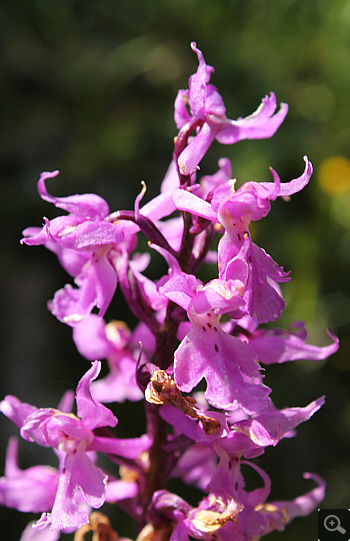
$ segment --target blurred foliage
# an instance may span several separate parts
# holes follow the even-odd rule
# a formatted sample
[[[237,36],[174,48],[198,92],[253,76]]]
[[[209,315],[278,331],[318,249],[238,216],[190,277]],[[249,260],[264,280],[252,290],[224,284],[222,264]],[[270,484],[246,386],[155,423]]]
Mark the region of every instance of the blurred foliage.
[[[46,312],[46,302],[68,279],[53,255],[40,248],[19,247],[20,231],[29,225],[40,225],[43,215],[53,218],[56,210],[39,199],[35,185],[41,171],[60,168],[61,175],[47,187],[55,196],[93,191],[108,200],[111,210],[131,207],[144,179],[148,187],[144,202],[156,194],[171,158],[176,130],[173,120],[173,103],[178,89],[187,87],[188,77],[197,69],[197,60],[189,45],[193,39],[216,71],[212,79],[224,98],[229,119],[253,113],[264,95],[274,90],[278,100],[289,103],[289,115],[272,140],[245,141],[228,148],[215,143],[202,165],[203,174],[214,173],[220,156],[230,157],[239,184],[248,180],[271,180],[268,167],[273,166],[285,182],[301,174],[304,164],[301,157],[306,153],[314,164],[314,175],[309,186],[289,201],[276,201],[269,216],[254,227],[254,239],[279,263],[292,270],[292,281],[283,288],[287,306],[279,326],[287,326],[296,319],[304,319],[310,331],[310,341],[319,345],[329,343],[326,333],[327,326],[340,337],[341,350],[325,363],[301,362],[267,368],[266,383],[272,387],[276,406],[302,406],[324,393],[327,397],[326,405],[309,423],[298,428],[298,437],[281,443],[258,460],[273,478],[273,498],[292,498],[312,487],[302,479],[302,471],[317,471],[327,479],[328,489],[323,508],[349,507],[349,329],[350,321],[349,258],[350,195],[349,182],[349,37],[350,4],[344,0],[262,0],[100,0],[96,2],[85,0],[3,0],[1,4],[2,75],[1,80],[2,135],[1,146],[2,361],[1,368],[2,394],[11,393],[38,406],[55,406],[65,389],[74,387],[87,366],[72,346],[71,331]],[[296,519],[283,534],[273,533],[268,539],[315,538],[317,513],[305,519]],[[9,540],[18,538],[29,517],[2,508],[2,524]],[[21,443],[21,467],[50,460],[44,450]],[[129,424],[140,427],[137,407],[116,407],[124,438]],[[107,315],[133,323],[119,295]],[[118,533],[130,535],[127,519],[110,513]],[[3,419],[2,458],[8,435],[17,431]]]

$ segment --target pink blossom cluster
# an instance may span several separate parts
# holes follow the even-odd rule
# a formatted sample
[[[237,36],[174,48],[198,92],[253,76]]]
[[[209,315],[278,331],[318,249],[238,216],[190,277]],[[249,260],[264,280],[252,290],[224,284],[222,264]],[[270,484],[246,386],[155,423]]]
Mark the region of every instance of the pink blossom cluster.
[[[324,498],[325,482],[317,474],[305,473],[304,478],[313,480],[314,488],[291,501],[269,501],[271,479],[253,460],[283,439],[294,436],[297,425],[308,420],[325,403],[322,396],[305,406],[276,409],[270,398],[271,389],[264,384],[262,367],[302,359],[322,361],[338,349],[338,339],[330,333],[331,345],[320,347],[308,344],[306,327],[298,320],[287,330],[259,326],[277,320],[285,307],[280,284],[289,280],[289,274],[250,238],[250,223],[266,217],[274,200],[285,199],[306,187],[312,175],[312,165],[305,155],[305,168],[299,177],[283,183],[272,168],[272,182],[246,182],[236,189],[229,159],[220,159],[217,173],[199,176],[199,164],[215,139],[226,146],[244,139],[271,138],[282,123],[289,107],[283,103],[278,112],[274,93],[269,94],[252,115],[234,121],[226,117],[225,103],[210,79],[214,69],[206,64],[201,51],[192,43],[199,65],[186,90],[180,90],[175,101],[175,122],[179,131],[175,141],[174,155],[157,197],[142,206],[146,185],[135,199],[134,209],[111,212],[106,202],[94,193],[54,198],[45,185],[59,173],[43,173],[37,185],[40,197],[66,213],[25,231],[21,242],[30,246],[43,245],[56,254],[62,266],[75,281],[56,292],[47,307],[55,317],[71,327],[76,348],[91,363],[78,384],[75,397],[77,413],[72,413],[74,398],[68,390],[57,407],[37,408],[9,395],[1,402],[1,412],[16,424],[23,439],[54,450],[58,468],[38,465],[22,470],[17,461],[17,438],[9,441],[4,475],[0,480],[0,504],[23,511],[42,514],[24,530],[21,540],[57,540],[61,533],[75,532],[75,540],[83,539],[86,532],[105,528],[111,540],[120,526],[92,509],[99,509],[106,502],[115,503],[132,516],[138,532],[137,541],[155,540],[256,541],[273,530],[283,530],[294,517],[310,514]],[[144,403],[147,432],[137,438],[118,439],[117,418],[105,404],[130,400]],[[118,287],[140,323],[132,330],[122,321],[103,319]],[[168,481],[175,478],[195,487],[203,494],[195,506],[169,490]],[[153,280],[146,276],[152,252],[158,252],[166,262],[167,273]],[[262,479],[262,487],[247,491],[241,466],[253,468]],[[218,267],[216,275],[206,283],[197,277],[199,269],[209,263]],[[137,252],[138,235],[145,235],[150,249],[146,254]],[[112,473],[97,464],[100,453],[109,458]],[[98,380],[102,360],[108,364],[108,374]]]

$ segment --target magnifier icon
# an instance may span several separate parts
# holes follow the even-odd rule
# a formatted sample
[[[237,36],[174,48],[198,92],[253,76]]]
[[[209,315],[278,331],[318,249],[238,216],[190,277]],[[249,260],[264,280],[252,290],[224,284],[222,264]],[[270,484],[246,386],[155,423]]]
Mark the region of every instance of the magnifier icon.
[[[328,531],[333,532],[337,531],[341,533],[341,534],[345,534],[346,530],[340,526],[340,519],[335,515],[329,515],[325,518],[324,522],[324,526]]]

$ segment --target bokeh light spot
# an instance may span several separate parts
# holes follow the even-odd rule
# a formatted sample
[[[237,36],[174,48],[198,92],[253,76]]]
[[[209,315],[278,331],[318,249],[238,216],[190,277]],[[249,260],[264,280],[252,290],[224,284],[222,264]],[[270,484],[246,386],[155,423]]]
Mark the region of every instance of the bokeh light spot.
[[[332,156],[322,161],[318,171],[318,182],[324,192],[330,195],[340,195],[350,190],[350,160],[343,156]]]

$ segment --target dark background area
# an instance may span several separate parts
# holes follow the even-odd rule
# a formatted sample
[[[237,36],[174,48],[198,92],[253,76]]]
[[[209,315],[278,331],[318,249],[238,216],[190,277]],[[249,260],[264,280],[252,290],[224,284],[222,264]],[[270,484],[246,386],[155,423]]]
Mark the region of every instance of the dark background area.
[[[326,405],[307,423],[298,427],[296,438],[282,441],[275,449],[269,449],[257,461],[272,478],[271,499],[290,499],[313,488],[312,482],[301,479],[304,471],[318,472],[327,480],[328,488],[322,508],[349,508],[349,333],[350,311],[349,284],[349,229],[350,223],[349,158],[349,5],[346,1],[306,0],[215,0],[142,0],[59,0],[3,0],[1,4],[1,311],[1,397],[9,393],[39,407],[56,406],[65,389],[74,388],[89,364],[78,354],[71,339],[71,329],[58,322],[46,309],[47,300],[69,280],[52,253],[41,247],[20,246],[21,230],[32,225],[41,226],[43,215],[51,219],[61,212],[38,198],[36,184],[41,171],[60,169],[60,176],[47,184],[49,192],[60,196],[93,191],[106,199],[111,210],[131,209],[143,179],[148,187],[144,202],[156,195],[171,158],[176,130],[173,120],[173,103],[179,88],[187,88],[188,78],[197,68],[197,59],[189,44],[194,40],[215,72],[211,80],[223,95],[229,119],[251,114],[266,94],[274,90],[278,101],[290,104],[286,120],[272,139],[241,142],[228,148],[214,143],[201,168],[203,175],[216,172],[218,157],[229,156],[239,184],[249,180],[271,181],[268,169],[271,165],[285,182],[302,174],[304,153],[315,166],[310,186],[287,202],[276,200],[268,217],[252,228],[254,240],[291,273],[292,281],[282,286],[287,308],[276,326],[286,328],[293,320],[304,319],[310,332],[309,343],[328,345],[327,327],[340,337],[340,351],[327,361],[316,363],[303,361],[267,368],[266,383],[273,388],[272,397],[278,407],[304,406],[325,393]],[[118,436],[137,436],[145,428],[138,404],[127,404],[113,408],[119,418]],[[296,520],[282,533],[274,532],[267,538],[272,540],[316,539],[317,512],[306,518]],[[5,539],[17,540],[31,517],[1,507],[1,526]],[[20,463],[23,468],[39,463],[56,464],[53,452],[20,441]],[[105,318],[126,320],[132,328],[135,323],[118,293]],[[134,535],[127,518],[109,506],[108,512],[119,535]],[[8,436],[18,431],[5,417],[1,421],[1,473]],[[156,265],[150,270],[158,277]]]

